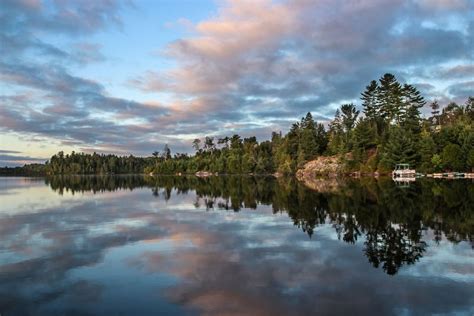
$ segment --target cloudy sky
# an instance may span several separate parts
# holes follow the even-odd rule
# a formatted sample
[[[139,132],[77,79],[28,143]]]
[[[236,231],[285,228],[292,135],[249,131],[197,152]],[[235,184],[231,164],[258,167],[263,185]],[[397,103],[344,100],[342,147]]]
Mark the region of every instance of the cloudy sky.
[[[474,90],[474,0],[307,0],[269,1],[146,0],[124,1],[104,0],[76,1],[2,0],[0,4],[0,165],[20,165],[26,162],[43,161],[59,150],[147,155],[169,143],[173,152],[190,152],[192,139],[208,135],[219,137],[225,134],[256,135],[260,141],[268,137],[272,131],[286,131],[292,122],[310,110],[319,121],[328,121],[339,104],[351,101],[358,102],[359,94],[369,82],[387,72],[394,73],[400,81],[415,84],[428,100],[437,99],[443,104],[452,100],[462,104]]]

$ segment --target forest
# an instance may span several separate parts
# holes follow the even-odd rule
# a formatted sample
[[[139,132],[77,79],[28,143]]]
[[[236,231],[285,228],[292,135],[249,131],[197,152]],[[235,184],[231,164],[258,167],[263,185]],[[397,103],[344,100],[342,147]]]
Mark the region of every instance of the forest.
[[[413,85],[400,83],[394,75],[387,73],[378,80],[371,81],[362,93],[360,98],[361,104],[342,104],[335,112],[335,116],[326,126],[321,122],[317,122],[309,111],[300,121],[293,124],[287,133],[273,132],[270,139],[260,142],[254,137],[243,138],[237,134],[220,138],[209,136],[193,141],[194,154],[177,153],[173,154],[169,146],[165,145],[162,151],[154,151],[151,157],[143,157],[77,153],[65,154],[61,152],[51,157],[44,169],[46,174],[128,174],[132,173],[161,174],[190,174],[202,171],[224,174],[293,174],[307,162],[321,156],[338,156],[347,173],[355,171],[388,173],[398,163],[408,163],[420,172],[459,171],[470,171],[474,169],[474,132],[472,122],[474,118],[474,97],[469,97],[465,104],[450,103],[442,106],[435,100],[428,104],[418,89]],[[426,115],[422,115],[423,108]]]

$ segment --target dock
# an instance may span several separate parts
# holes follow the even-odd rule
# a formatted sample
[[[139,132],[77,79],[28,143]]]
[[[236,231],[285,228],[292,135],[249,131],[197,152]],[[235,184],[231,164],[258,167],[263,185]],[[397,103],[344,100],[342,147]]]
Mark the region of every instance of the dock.
[[[392,172],[392,180],[399,182],[413,182],[417,178],[426,177],[430,178],[443,179],[474,179],[474,173],[470,172],[453,172],[431,173],[427,174],[417,173],[415,169],[410,169],[410,164],[397,164]]]
[[[460,179],[465,178],[470,179],[474,179],[474,173],[453,172],[447,172],[449,173],[438,173],[428,174],[425,176],[429,177],[436,178],[457,179]]]

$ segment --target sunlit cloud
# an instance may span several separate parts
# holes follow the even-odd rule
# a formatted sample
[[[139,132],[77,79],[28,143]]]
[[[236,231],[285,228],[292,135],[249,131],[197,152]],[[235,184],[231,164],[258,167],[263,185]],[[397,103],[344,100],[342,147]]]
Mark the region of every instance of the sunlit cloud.
[[[474,10],[472,1],[417,0],[312,1],[297,0],[281,1],[262,0],[258,1],[230,1],[216,2],[214,10],[197,19],[193,12],[180,11],[180,17],[172,21],[159,21],[169,38],[167,44],[141,51],[139,47],[130,47],[119,53],[121,60],[110,58],[110,51],[116,41],[130,41],[130,31],[136,43],[150,42],[155,38],[153,32],[143,32],[140,27],[150,16],[130,24],[133,16],[147,10],[138,3],[115,1],[50,2],[46,1],[3,1],[0,13],[0,127],[1,133],[19,134],[23,137],[13,149],[21,152],[23,156],[40,157],[37,145],[24,139],[45,136],[50,144],[59,144],[56,149],[73,148],[77,150],[146,155],[168,143],[174,151],[191,151],[191,139],[198,136],[238,133],[245,136],[256,135],[262,140],[270,136],[271,131],[286,131],[292,122],[310,110],[318,121],[328,122],[341,102],[358,101],[359,94],[368,82],[392,71],[401,81],[415,83],[428,99],[462,102],[472,93],[472,69],[474,26],[468,14]],[[140,57],[149,62],[147,69],[120,71],[123,61],[131,62]],[[115,69],[110,69],[118,78],[108,75],[105,64]],[[160,7],[160,2],[147,5]],[[124,82],[119,88],[116,81]]]

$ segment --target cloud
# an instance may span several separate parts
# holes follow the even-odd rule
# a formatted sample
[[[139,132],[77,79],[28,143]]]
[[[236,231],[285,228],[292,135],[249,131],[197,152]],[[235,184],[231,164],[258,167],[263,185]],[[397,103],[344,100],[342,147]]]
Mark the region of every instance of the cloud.
[[[418,0],[414,2],[416,3],[422,8],[426,10],[464,10],[469,9],[469,1],[465,0]]]
[[[0,97],[6,106],[1,108],[1,129],[31,135],[41,135],[79,146],[83,150],[113,151],[119,153],[145,154],[168,143],[177,150],[190,151],[190,139],[196,136],[257,133],[260,139],[269,138],[271,130],[286,131],[292,122],[310,110],[322,123],[330,120],[338,104],[358,100],[360,93],[371,80],[379,78],[384,72],[393,72],[401,81],[420,82],[430,90],[428,96],[443,100],[468,98],[469,88],[466,84],[456,85],[458,81],[468,81],[471,67],[474,26],[466,13],[474,10],[473,1],[375,0],[351,1],[333,0],[309,1],[301,0],[218,1],[216,13],[194,24],[185,17],[177,24],[184,25],[188,35],[177,39],[160,49],[160,59],[170,61],[170,69],[150,69],[142,73],[126,74],[129,88],[166,97],[159,102],[140,102],[109,95],[106,84],[75,74],[73,68],[78,65],[91,65],[108,59],[101,51],[102,46],[92,41],[92,35],[111,29],[126,29],[120,15],[130,6],[126,2],[105,0],[73,2],[4,1],[0,15],[0,58],[0,78],[8,93]],[[50,39],[55,35],[69,39],[68,45],[59,45]],[[449,88],[438,86],[442,80],[451,80]]]
[[[448,92],[454,97],[457,102],[461,104],[467,99],[465,96],[470,95],[470,96],[474,95],[474,80],[472,81],[466,81],[457,83],[452,85],[448,87]]]
[[[88,36],[113,25],[118,28],[122,25],[118,14],[126,5],[120,1],[112,1],[102,0],[96,1],[88,0],[79,2],[57,1],[53,2],[31,1],[21,1],[7,0],[2,2],[2,9],[0,13],[0,39],[3,45],[0,46],[0,51],[3,61],[15,62],[20,65],[26,58],[22,54],[35,54],[45,59],[68,63],[86,63],[99,60],[102,56],[97,51],[98,45],[89,43],[76,43],[74,49],[68,51],[48,42],[48,35],[80,37]],[[91,51],[95,46],[95,52]]]
[[[74,55],[73,59],[77,60],[81,64],[87,64],[95,62],[105,61],[105,56],[100,52],[101,46],[100,44],[90,43],[86,42],[82,42],[74,45],[73,50],[74,48]]]
[[[19,151],[5,150],[0,150],[0,154],[13,154],[20,153]]]
[[[440,75],[444,78],[462,78],[471,77],[472,79],[474,72],[474,65],[472,64],[461,64],[463,65],[459,65],[452,67],[446,68],[440,71]]]
[[[426,27],[423,22],[428,21],[435,25],[440,18],[433,12],[442,7],[446,14],[456,15],[460,25],[467,25],[468,21],[462,10],[472,7],[472,3],[465,1],[448,2],[404,1],[356,1],[287,1],[283,2],[261,1],[225,1],[219,9],[217,15],[194,25],[194,34],[171,43],[162,53],[175,61],[177,67],[163,72],[152,70],[133,79],[135,86],[147,92],[171,93],[177,99],[193,100],[187,104],[180,104],[187,112],[188,117],[196,120],[212,116],[227,122],[231,117],[227,114],[240,112],[233,121],[244,121],[283,116],[297,118],[307,111],[314,112],[327,122],[335,110],[329,105],[358,99],[359,94],[368,82],[379,77],[385,72],[399,73],[402,80],[409,80],[413,73],[403,76],[406,69],[417,67],[430,67],[453,60],[469,60],[471,48],[468,35],[461,30]],[[442,76],[452,76],[453,72],[466,72],[470,66],[462,64],[456,69]],[[427,81],[440,79],[431,72]]]
[[[116,1],[98,0],[100,1],[87,0],[79,2],[57,1],[50,3],[39,1],[25,1],[7,0],[2,2],[2,14],[0,22],[2,26],[7,33],[23,32],[28,32],[34,29],[49,32],[53,32],[76,35],[84,35],[93,33],[111,24],[122,25],[118,13],[124,5],[121,1]]]
[[[0,167],[8,166],[9,167],[20,165],[35,163],[43,163],[48,159],[46,158],[31,157],[29,156],[19,155],[18,156],[19,152],[13,151],[0,151]]]

